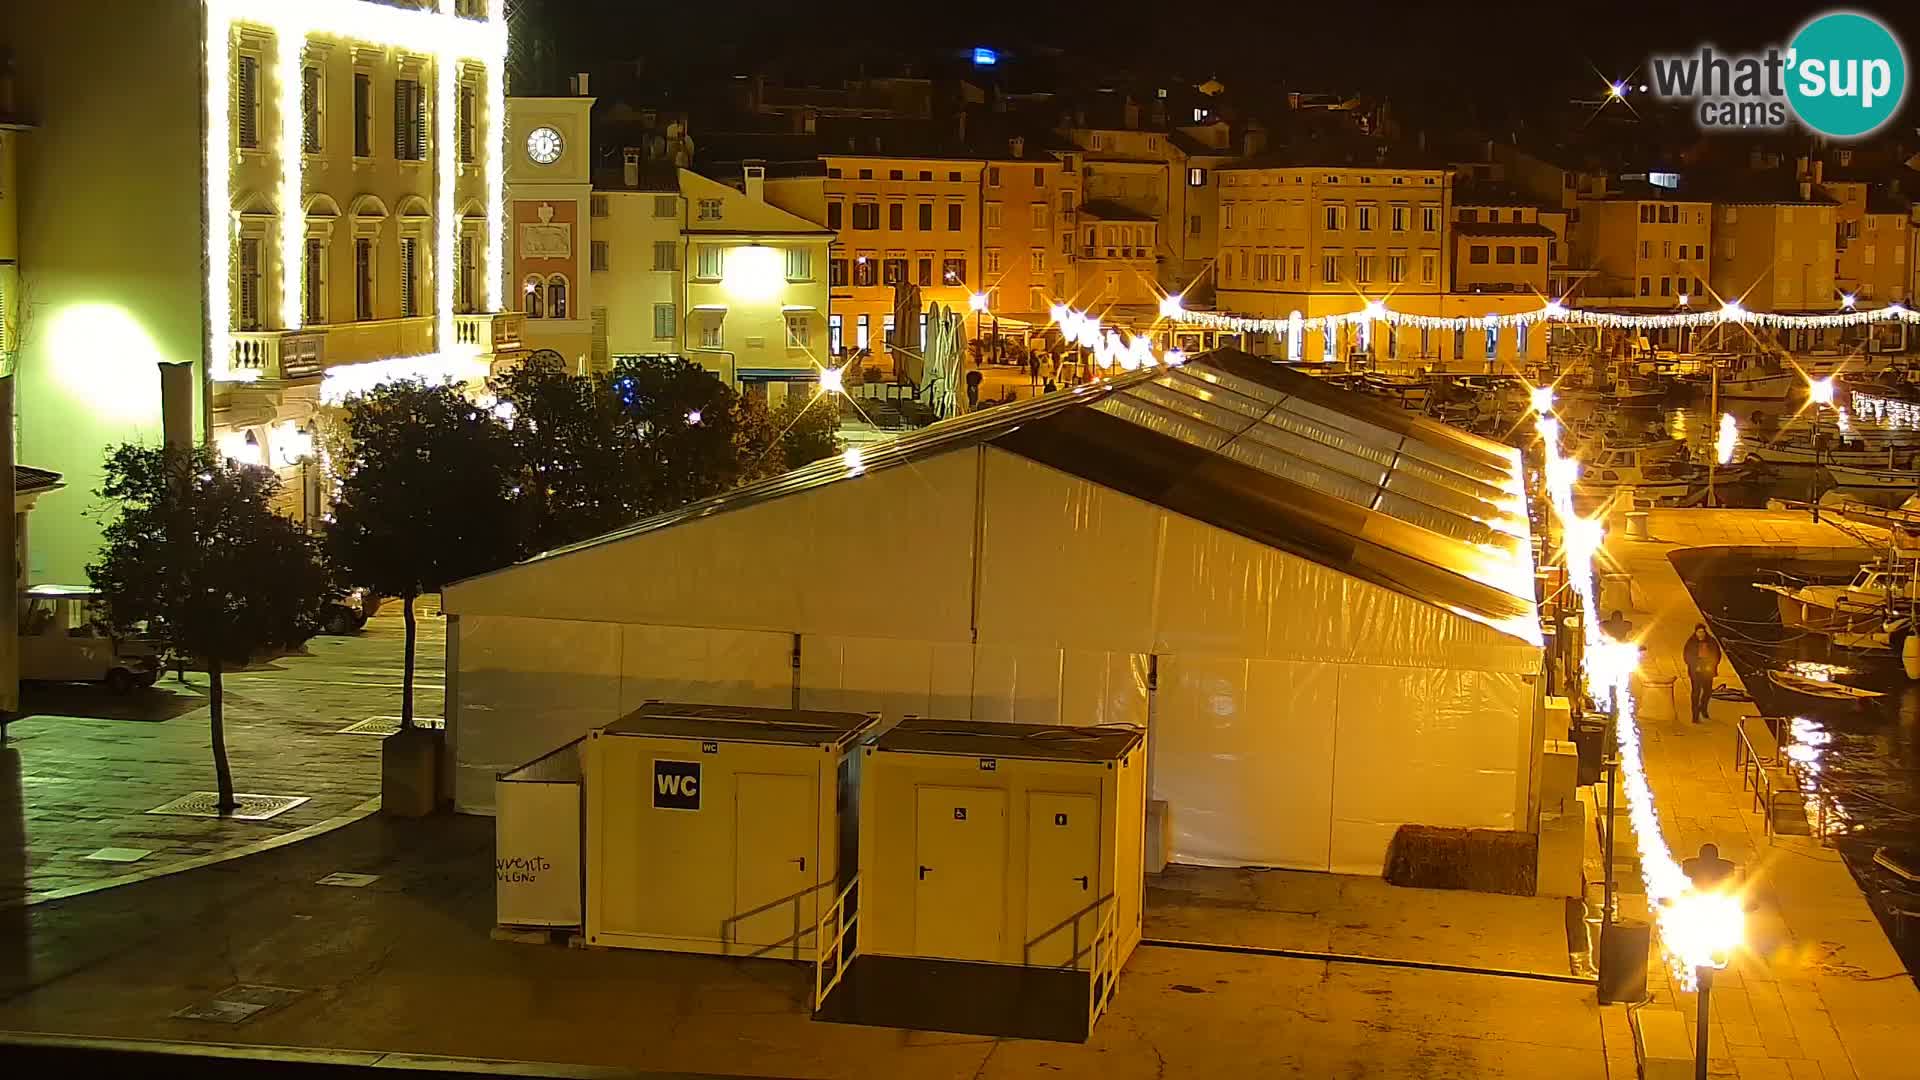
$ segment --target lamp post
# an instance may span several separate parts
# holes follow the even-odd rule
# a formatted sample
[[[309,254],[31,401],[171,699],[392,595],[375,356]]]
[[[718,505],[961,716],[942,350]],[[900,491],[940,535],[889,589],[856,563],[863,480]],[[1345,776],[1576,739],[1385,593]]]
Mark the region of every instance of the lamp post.
[[[1822,409],[1832,404],[1834,395],[1833,381],[1831,377],[1809,380],[1809,398],[1814,412],[1812,438],[1813,460],[1813,470],[1810,476],[1810,504],[1813,523],[1820,523],[1820,515],[1818,479],[1820,468],[1820,425]]]
[[[984,366],[986,360],[983,341],[985,319],[990,299],[988,293],[976,292],[969,295],[968,304],[976,319],[976,330],[974,340],[977,366]]]
[[[1695,1080],[1707,1080],[1710,1043],[1710,1002],[1714,973],[1728,965],[1733,954],[1744,942],[1745,912],[1743,900],[1734,887],[1734,863],[1721,857],[1716,844],[1702,844],[1697,856],[1684,860],[1680,867],[1691,883],[1691,889],[1671,902],[1662,921],[1662,931],[1674,956],[1695,978],[1697,993]]]

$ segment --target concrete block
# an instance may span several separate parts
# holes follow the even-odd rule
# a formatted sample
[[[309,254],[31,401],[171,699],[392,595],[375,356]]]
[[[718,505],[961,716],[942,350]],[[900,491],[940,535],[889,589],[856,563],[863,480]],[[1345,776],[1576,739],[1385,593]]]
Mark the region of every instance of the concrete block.
[[[1540,896],[1576,897],[1584,895],[1583,860],[1587,822],[1584,806],[1578,800],[1569,800],[1567,811],[1556,814],[1542,814],[1540,821],[1536,883],[1536,894]]]
[[[1545,738],[1549,741],[1564,741],[1569,739],[1571,727],[1571,704],[1569,698],[1562,696],[1548,696],[1544,699],[1545,719]]]
[[[1542,813],[1560,813],[1565,811],[1568,805],[1574,803],[1578,777],[1578,750],[1571,741],[1549,741],[1544,744],[1542,755],[1541,800]]]
[[[439,802],[439,776],[443,753],[443,733],[416,727],[387,736],[382,742],[382,812],[391,816],[419,817],[433,814]]]
[[[1694,1074],[1694,1053],[1685,1020],[1677,1010],[1648,1007],[1631,1011],[1636,1053],[1643,1080],[1691,1080]]]

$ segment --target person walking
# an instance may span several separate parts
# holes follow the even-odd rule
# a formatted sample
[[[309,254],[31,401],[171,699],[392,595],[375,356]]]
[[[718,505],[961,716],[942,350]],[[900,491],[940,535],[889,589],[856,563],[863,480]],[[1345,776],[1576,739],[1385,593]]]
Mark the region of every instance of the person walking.
[[[983,376],[982,372],[976,367],[967,371],[965,375],[965,385],[969,412],[978,409]]]
[[[1682,650],[1691,683],[1692,719],[1697,725],[1708,719],[1708,706],[1712,696],[1715,677],[1722,658],[1721,646],[1709,635],[1706,624],[1697,624]]]

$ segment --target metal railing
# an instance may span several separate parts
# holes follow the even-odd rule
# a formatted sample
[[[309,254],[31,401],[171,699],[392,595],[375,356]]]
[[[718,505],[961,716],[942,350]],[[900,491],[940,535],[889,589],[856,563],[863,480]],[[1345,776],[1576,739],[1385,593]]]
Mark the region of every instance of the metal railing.
[[[1834,810],[1833,800],[1820,786],[1817,774],[1805,769],[1784,752],[1782,730],[1774,722],[1768,722],[1774,738],[1775,752],[1770,756],[1762,754],[1753,743],[1746,726],[1748,717],[1736,723],[1734,766],[1741,773],[1742,789],[1754,792],[1750,807],[1763,817],[1763,834],[1770,839],[1776,833],[1774,813],[1780,794],[1792,794],[1809,818],[1808,825],[1814,838],[1823,845],[1829,844]],[[1792,785],[1783,786],[1781,779]]]
[[[848,935],[857,923],[857,890],[859,879],[857,874],[840,893],[833,903],[821,912],[815,926],[815,979],[814,1010],[821,1010],[827,997],[839,984],[858,951],[857,939],[849,944]]]
[[[1089,980],[1088,1035],[1093,1032],[1100,1017],[1109,1006],[1117,983],[1117,935],[1114,924],[1117,904],[1107,904],[1099,928],[1092,941]]]

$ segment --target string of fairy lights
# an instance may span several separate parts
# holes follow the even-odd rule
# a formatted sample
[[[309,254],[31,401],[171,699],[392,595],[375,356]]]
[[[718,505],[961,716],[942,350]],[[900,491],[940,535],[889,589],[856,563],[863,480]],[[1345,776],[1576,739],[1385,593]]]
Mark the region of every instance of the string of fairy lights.
[[[1920,323],[1920,313],[1897,303],[1873,309],[1854,309],[1851,297],[1844,301],[1846,310],[1825,314],[1786,314],[1751,310],[1731,298],[1712,308],[1664,313],[1622,313],[1570,308],[1555,299],[1529,311],[1479,315],[1437,316],[1396,311],[1381,300],[1369,300],[1356,311],[1308,317],[1296,310],[1283,317],[1254,316],[1224,312],[1186,310],[1177,294],[1163,299],[1160,310],[1161,317],[1196,327],[1238,333],[1257,333],[1294,338],[1310,330],[1348,325],[1368,326],[1377,323],[1398,327],[1451,331],[1515,329],[1549,323],[1589,327],[1642,330],[1711,327],[1730,324],[1772,329],[1815,330],[1855,327],[1897,321]]]
[[[1632,680],[1641,652],[1635,643],[1614,639],[1602,629],[1593,569],[1605,532],[1604,518],[1579,516],[1573,504],[1573,486],[1579,475],[1579,461],[1560,452],[1561,425],[1553,413],[1550,387],[1533,391],[1536,430],[1544,445],[1544,483],[1558,525],[1569,584],[1578,599],[1583,640],[1583,677],[1589,699],[1597,706],[1616,710],[1615,738],[1621,788],[1626,798],[1629,822],[1638,841],[1641,873],[1646,895],[1676,979],[1688,990],[1695,988],[1698,969],[1723,967],[1745,933],[1745,912],[1739,896],[1726,890],[1695,890],[1666,841],[1642,752]]]

